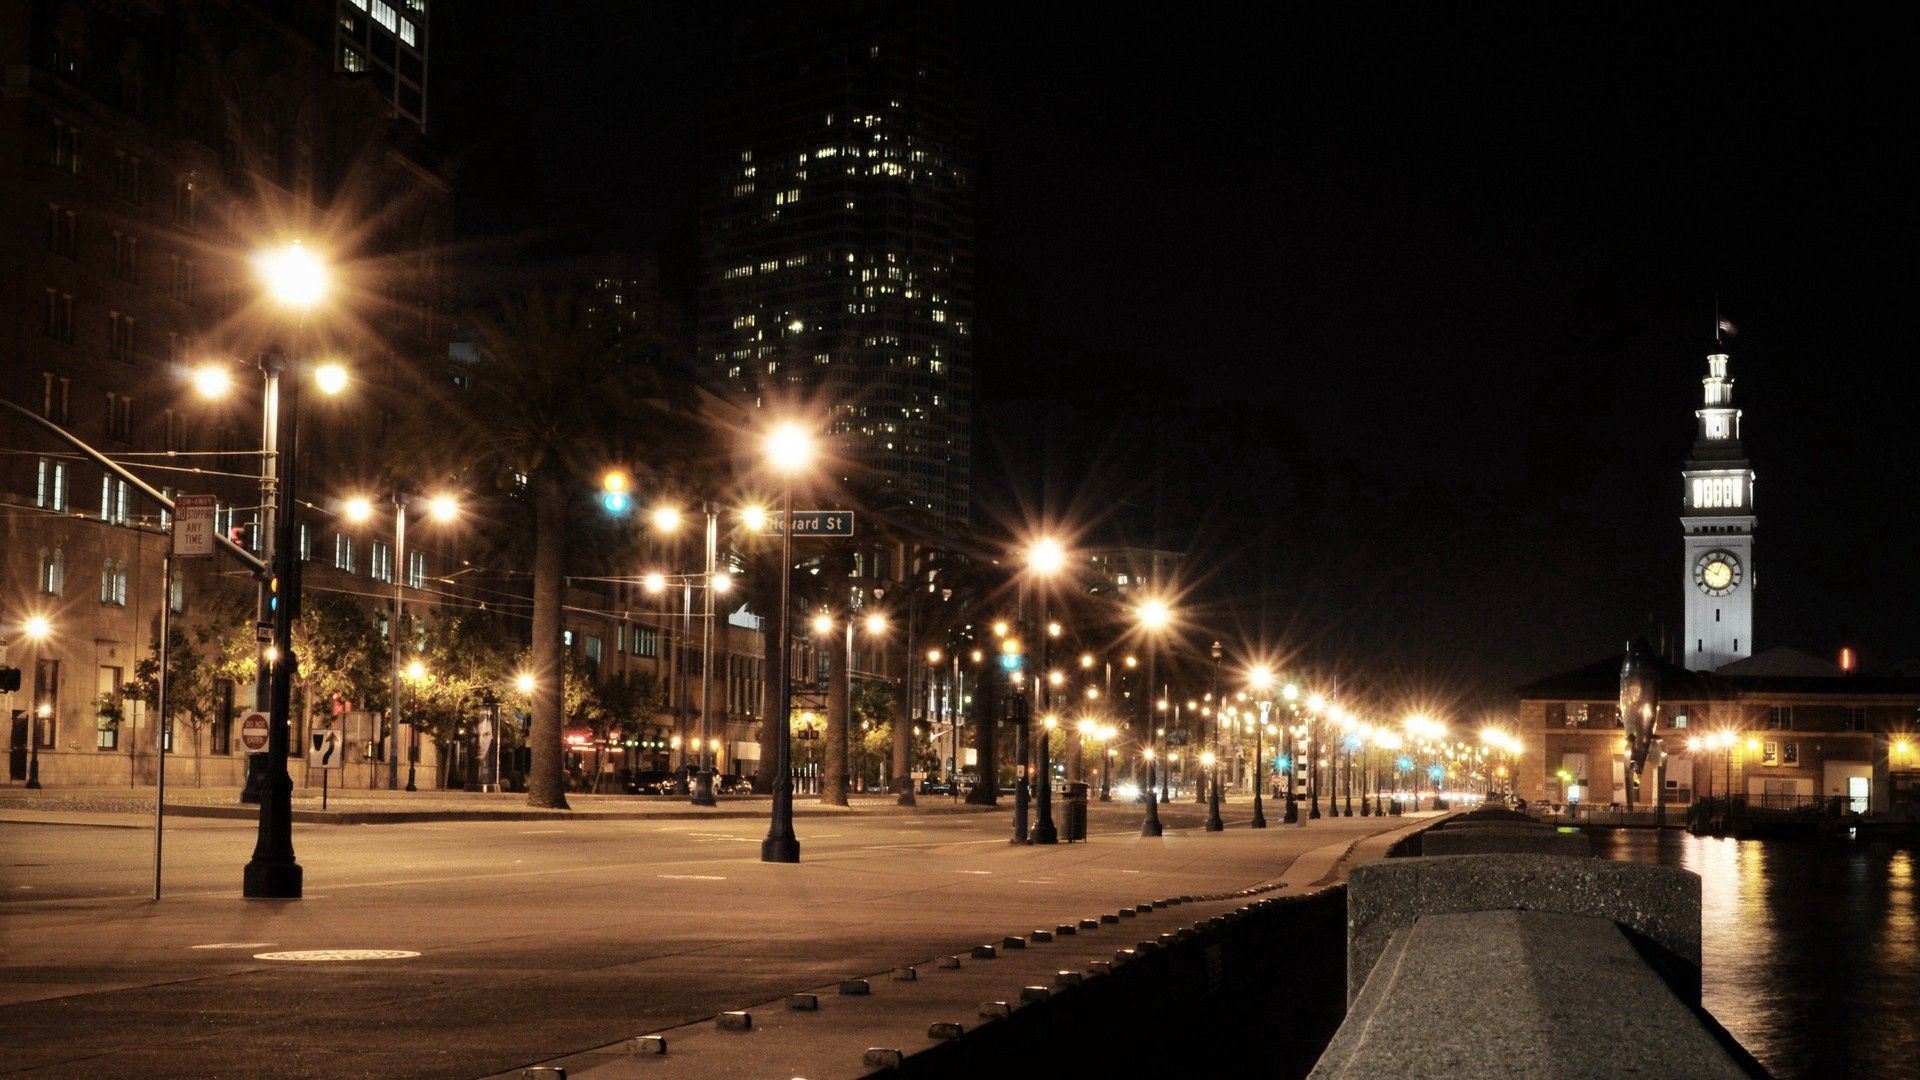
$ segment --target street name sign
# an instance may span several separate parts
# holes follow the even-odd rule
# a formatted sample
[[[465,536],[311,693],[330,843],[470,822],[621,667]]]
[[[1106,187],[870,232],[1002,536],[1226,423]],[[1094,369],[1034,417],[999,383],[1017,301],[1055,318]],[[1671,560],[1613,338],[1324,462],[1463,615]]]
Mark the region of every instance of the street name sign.
[[[344,754],[342,750],[342,731],[330,730],[310,731],[307,761],[309,768],[318,769],[342,769],[344,764]]]
[[[269,741],[270,719],[267,713],[253,712],[244,717],[240,726],[241,741],[246,750],[256,752],[266,750]]]
[[[855,516],[852,510],[795,510],[793,514],[795,536],[845,538],[854,536]],[[784,529],[784,515],[777,511],[767,514],[767,532],[778,536]]]
[[[175,498],[173,533],[173,556],[178,557],[211,557],[215,550],[215,515],[217,507],[217,497],[212,495],[180,495]]]

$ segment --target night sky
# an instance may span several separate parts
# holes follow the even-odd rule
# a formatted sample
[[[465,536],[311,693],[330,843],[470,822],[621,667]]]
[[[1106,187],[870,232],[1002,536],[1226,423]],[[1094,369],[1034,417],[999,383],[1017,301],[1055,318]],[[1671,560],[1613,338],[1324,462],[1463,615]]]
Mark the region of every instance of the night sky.
[[[1518,683],[1595,659],[1633,635],[1677,631],[1681,605],[1680,466],[1689,448],[1717,303],[1741,332],[1727,344],[1757,481],[1756,642],[1831,655],[1848,642],[1871,668],[1920,657],[1911,510],[1919,493],[1909,445],[1916,379],[1907,334],[1919,229],[1908,163],[1913,132],[1912,24],[1768,19],[1747,8],[1472,11],[1434,5],[1206,15],[1058,5],[963,4],[963,40],[984,138],[976,486],[984,523],[1013,530],[1047,508],[1102,537],[1120,529],[1192,552],[1188,610],[1231,644],[1263,642],[1345,675],[1489,705]],[[519,245],[652,250],[671,265],[689,252],[701,102],[729,78],[728,12],[603,0],[520,11],[448,4],[436,15],[434,137],[458,164],[463,220],[475,259],[511,258]]]

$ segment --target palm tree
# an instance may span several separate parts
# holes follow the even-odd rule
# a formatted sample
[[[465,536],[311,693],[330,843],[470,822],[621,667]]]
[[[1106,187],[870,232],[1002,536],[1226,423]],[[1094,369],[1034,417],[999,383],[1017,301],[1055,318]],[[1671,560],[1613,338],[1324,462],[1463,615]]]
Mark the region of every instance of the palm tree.
[[[574,293],[537,288],[470,316],[479,362],[456,362],[451,381],[431,403],[432,414],[415,425],[456,471],[496,478],[524,524],[531,524],[533,548],[531,767],[528,778],[529,806],[566,809],[563,743],[564,703],[561,613],[569,562],[567,540],[571,510],[584,509],[600,475],[611,462],[662,465],[665,447],[683,453],[705,445],[691,416],[692,382],[663,362],[634,359],[635,342],[594,321],[585,300]]]

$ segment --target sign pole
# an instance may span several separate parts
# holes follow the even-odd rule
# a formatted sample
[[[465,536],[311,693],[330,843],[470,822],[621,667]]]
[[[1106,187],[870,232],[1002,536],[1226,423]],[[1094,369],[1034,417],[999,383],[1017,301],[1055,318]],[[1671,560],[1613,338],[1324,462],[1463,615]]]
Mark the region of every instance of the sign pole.
[[[171,577],[173,554],[170,548],[163,560],[162,612],[160,617],[157,698],[158,723],[156,728],[157,756],[157,778],[154,827],[153,872],[153,897],[155,901],[161,900],[165,781],[165,768],[168,745],[168,677],[170,654]]]

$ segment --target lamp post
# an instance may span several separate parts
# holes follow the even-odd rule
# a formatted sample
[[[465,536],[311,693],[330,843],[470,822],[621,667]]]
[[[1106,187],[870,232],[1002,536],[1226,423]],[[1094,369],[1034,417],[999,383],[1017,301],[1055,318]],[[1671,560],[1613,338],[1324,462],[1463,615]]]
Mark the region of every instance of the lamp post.
[[[1321,772],[1323,763],[1321,759],[1324,745],[1323,713],[1326,706],[1324,697],[1316,693],[1307,697],[1307,708],[1310,716],[1309,799],[1309,819],[1318,819],[1322,816],[1320,804]]]
[[[1057,722],[1052,712],[1052,690],[1055,684],[1055,674],[1051,666],[1052,640],[1061,630],[1049,617],[1051,581],[1065,567],[1066,553],[1060,542],[1049,537],[1043,537],[1033,543],[1028,553],[1028,566],[1039,595],[1040,660],[1035,682],[1042,718],[1038,751],[1038,780],[1036,820],[1031,839],[1033,843],[1046,845],[1057,844],[1058,838],[1051,807],[1051,732]]]
[[[415,659],[406,666],[403,672],[409,686],[408,719],[409,740],[407,749],[408,771],[405,790],[409,792],[416,791],[416,772],[418,756],[418,727],[416,721],[419,684],[429,676],[423,660]],[[396,688],[394,706],[398,712],[398,692]],[[394,728],[397,737],[397,724]],[[397,676],[401,672],[396,668]]]
[[[1209,707],[1211,730],[1211,751],[1208,755],[1207,768],[1202,780],[1210,789],[1207,798],[1209,808],[1204,830],[1216,832],[1225,830],[1220,811],[1221,801],[1220,779],[1217,762],[1218,754],[1220,714],[1223,703],[1220,690],[1220,667],[1223,655],[1222,643],[1215,639],[1210,648],[1212,662],[1211,681],[1211,702]]]
[[[1268,824],[1263,809],[1263,789],[1262,771],[1264,754],[1263,735],[1273,705],[1271,691],[1275,681],[1274,673],[1266,666],[1258,666],[1250,673],[1249,684],[1257,697],[1258,713],[1254,724],[1256,739],[1253,781],[1253,813],[1251,828],[1267,828]]]
[[[266,406],[275,443],[269,463],[284,461],[290,463],[277,497],[289,510],[274,519],[270,551],[278,589],[262,607],[263,616],[271,609],[273,662],[268,690],[269,732],[267,767],[255,850],[243,871],[243,895],[249,898],[299,898],[302,893],[303,872],[296,859],[291,838],[291,778],[287,770],[292,679],[298,664],[292,641],[293,618],[299,603],[301,565],[297,556],[292,508],[297,506],[297,469],[290,467],[299,457],[298,404],[300,379],[290,380],[283,395],[277,391],[278,358],[267,365],[271,393]],[[255,260],[258,273],[271,298],[295,316],[290,363],[301,365],[300,345],[306,315],[326,296],[329,273],[322,261],[296,242],[285,248],[260,254]],[[335,393],[344,385],[344,373],[336,368],[317,370],[323,391]]]
[[[1142,836],[1163,836],[1163,826],[1158,813],[1158,802],[1153,790],[1156,764],[1152,739],[1156,730],[1157,686],[1155,675],[1157,653],[1155,637],[1171,623],[1172,613],[1168,605],[1161,599],[1147,599],[1136,610],[1137,621],[1145,636],[1147,691],[1144,701],[1145,738],[1150,742],[1143,755],[1147,768],[1147,783],[1143,790],[1146,809],[1141,831]]]
[[[23,636],[33,643],[34,696],[29,723],[29,735],[28,739],[29,763],[26,789],[41,790],[38,774],[38,747],[41,740],[41,733],[50,717],[52,708],[42,697],[39,684],[39,648],[51,636],[52,628],[50,620],[40,614],[29,617],[22,626]],[[162,641],[163,669],[166,644]],[[159,743],[164,754],[164,733]]]
[[[786,423],[774,429],[765,442],[768,461],[782,477],[782,526],[779,601],[777,622],[776,705],[773,716],[775,764],[770,829],[762,844],[762,862],[799,862],[800,844],[793,830],[790,715],[791,699],[790,670],[791,655],[790,620],[792,558],[792,477],[814,457],[813,437],[796,424]]]
[[[396,489],[392,496],[394,507],[394,543],[390,574],[392,579],[393,617],[389,627],[390,667],[390,703],[387,727],[388,787],[391,791],[398,786],[398,774],[400,731],[398,720],[402,674],[402,632],[405,625],[405,590],[408,586],[407,518],[410,502],[406,492]],[[459,512],[458,502],[450,494],[433,495],[427,502],[428,516],[435,522],[450,523]],[[372,500],[357,495],[344,503],[345,517],[357,524],[370,520],[373,513]],[[415,790],[410,775],[408,791]]]
[[[1296,684],[1288,683],[1282,689],[1282,698],[1287,702],[1289,718],[1284,728],[1285,744],[1283,755],[1287,763],[1287,775],[1285,785],[1283,823],[1293,825],[1300,822],[1295,789],[1297,773],[1296,736],[1299,690]]]

